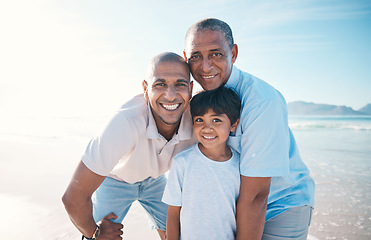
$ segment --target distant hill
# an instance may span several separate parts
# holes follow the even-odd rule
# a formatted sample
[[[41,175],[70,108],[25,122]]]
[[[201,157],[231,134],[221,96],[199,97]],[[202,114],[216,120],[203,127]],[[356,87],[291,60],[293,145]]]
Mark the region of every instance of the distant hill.
[[[369,104],[368,104],[357,111],[365,113],[369,115],[371,115],[371,103]]]
[[[288,110],[289,115],[371,115],[371,104],[369,104],[358,111],[354,110],[350,107],[333,105],[323,104],[319,104],[308,102],[301,101],[297,101],[295,102],[291,102],[287,104]],[[360,110],[362,109],[363,111]]]

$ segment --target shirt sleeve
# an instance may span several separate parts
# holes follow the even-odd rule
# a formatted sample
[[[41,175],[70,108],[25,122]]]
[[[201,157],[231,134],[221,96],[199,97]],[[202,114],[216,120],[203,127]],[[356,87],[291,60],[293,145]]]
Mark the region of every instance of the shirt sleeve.
[[[183,185],[184,169],[184,165],[183,167],[180,160],[177,156],[173,159],[172,163],[168,177],[168,179],[164,192],[162,200],[165,203],[169,205],[176,206],[182,206],[182,189]]]
[[[100,134],[99,134],[90,141],[82,158],[82,160],[89,169],[97,174],[104,176],[108,176],[112,170],[117,164],[121,158],[128,154],[133,150],[136,143],[137,135],[135,130],[135,126],[131,124],[122,112],[118,112],[112,119]]]
[[[245,176],[256,177],[271,177],[289,175],[289,134],[287,113],[286,102],[276,97],[272,97],[264,100],[251,108],[244,108],[241,113],[242,134],[241,139],[241,156],[240,166],[241,174]]]

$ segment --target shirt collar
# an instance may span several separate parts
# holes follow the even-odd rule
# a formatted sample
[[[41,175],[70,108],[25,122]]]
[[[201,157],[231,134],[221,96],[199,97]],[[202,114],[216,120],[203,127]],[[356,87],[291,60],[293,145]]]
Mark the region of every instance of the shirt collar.
[[[237,87],[239,83],[239,69],[233,65],[232,67],[232,71],[230,76],[226,84],[225,85],[225,86],[233,89],[237,89]]]
[[[177,138],[180,140],[184,140],[191,139],[193,130],[192,120],[190,112],[190,107],[188,106],[186,110],[182,115],[182,116],[179,127],[176,133],[172,138]],[[157,126],[154,119],[150,105],[150,104],[147,100],[148,118],[148,123],[146,131],[146,137],[150,139],[165,139],[158,131]]]

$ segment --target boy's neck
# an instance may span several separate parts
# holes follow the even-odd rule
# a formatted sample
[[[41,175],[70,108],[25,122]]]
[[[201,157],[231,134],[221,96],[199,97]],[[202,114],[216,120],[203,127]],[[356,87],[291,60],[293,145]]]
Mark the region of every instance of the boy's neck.
[[[215,149],[213,148],[209,148],[203,147],[205,146],[200,143],[198,143],[198,146],[201,152],[208,158],[214,161],[222,162],[225,161],[229,160],[232,156],[232,152],[230,148],[226,145],[223,146],[225,147],[220,147]]]

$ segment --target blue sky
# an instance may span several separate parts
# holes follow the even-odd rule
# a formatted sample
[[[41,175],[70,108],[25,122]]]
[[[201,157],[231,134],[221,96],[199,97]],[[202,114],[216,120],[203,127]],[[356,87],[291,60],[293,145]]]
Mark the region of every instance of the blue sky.
[[[104,114],[114,110],[131,97],[142,92],[141,85],[147,64],[151,57],[161,52],[172,51],[181,54],[184,46],[184,35],[190,25],[204,17],[215,17],[226,21],[233,29],[235,41],[240,48],[236,66],[266,81],[282,92],[288,102],[302,100],[310,102],[343,105],[358,109],[371,102],[371,1],[328,1],[324,0],[280,1],[244,1],[240,0],[172,1],[168,0],[146,1],[137,1],[115,0],[109,1],[73,0],[57,1],[37,0],[33,1],[19,0],[10,1],[0,0],[0,110],[8,114],[29,115],[89,115]]]

